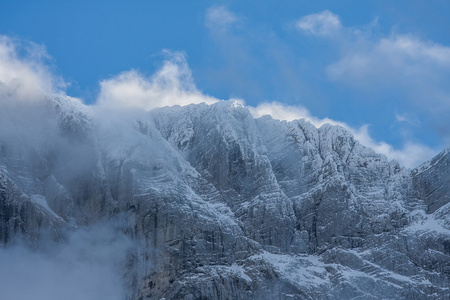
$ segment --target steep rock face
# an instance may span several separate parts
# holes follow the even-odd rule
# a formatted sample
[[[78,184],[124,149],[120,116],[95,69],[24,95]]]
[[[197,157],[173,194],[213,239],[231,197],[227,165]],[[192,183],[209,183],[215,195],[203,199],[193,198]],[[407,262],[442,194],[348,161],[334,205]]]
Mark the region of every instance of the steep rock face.
[[[192,111],[186,115],[185,109],[163,109],[154,113],[155,124],[162,134],[183,156],[197,171],[205,179],[219,192],[221,197],[243,224],[247,236],[263,245],[273,246],[285,251],[289,249],[292,238],[295,219],[291,201],[280,188],[271,168],[271,164],[266,154],[266,150],[256,127],[255,121],[247,109],[238,104],[229,102],[222,102],[211,106],[191,107]]]
[[[425,202],[430,213],[432,213],[450,202],[450,153],[449,149],[447,149],[428,162],[425,163],[413,171],[413,180],[415,188],[418,190],[420,196]]]
[[[8,179],[4,175],[0,173],[0,245],[16,242],[21,237],[26,236],[27,240],[31,245],[42,237],[45,238],[49,237],[57,241],[61,235],[60,229],[65,225],[63,221],[49,209],[44,199],[37,195],[27,196],[22,192]]]
[[[122,229],[134,242],[124,265],[124,277],[128,299],[347,299],[362,297],[369,299],[441,299],[449,296],[450,263],[450,205],[445,201],[450,177],[447,152],[411,172],[360,144],[343,127],[327,125],[317,128],[305,120],[282,122],[266,117],[254,119],[247,109],[236,103],[223,101],[210,106],[202,104],[183,107],[167,107],[131,117],[107,114],[96,108],[90,108],[70,98],[56,97],[39,103],[44,125],[34,126],[34,120],[21,125],[22,129],[0,133],[0,191],[1,243],[6,244],[22,235],[30,240],[41,239],[44,231],[54,232],[57,240],[62,229],[93,224],[108,219],[121,219]],[[0,122],[10,128],[15,119],[3,114]],[[9,108],[15,117],[23,117],[23,109]],[[10,138],[13,134],[23,139]]]
[[[33,246],[42,236],[58,240],[62,237],[61,229],[66,226],[66,222],[50,208],[43,191],[43,180],[51,175],[51,168],[46,155],[52,151],[52,138],[57,130],[56,117],[51,107],[53,99],[35,103],[25,103],[1,100],[2,108],[0,116],[0,188],[1,244],[17,242],[18,238],[23,238]],[[42,139],[46,135],[50,136],[50,140]]]
[[[338,126],[325,125],[318,129],[306,121],[280,122],[264,116],[256,121],[262,134],[275,175],[286,194],[293,200],[298,222],[296,228],[298,234],[304,237],[303,242],[309,245],[309,252],[326,248],[332,244],[343,245],[347,247],[360,246],[368,234],[377,234],[398,228],[407,223],[406,212],[403,206],[407,199],[404,194],[407,189],[398,191],[399,180],[408,181],[409,175],[406,170],[402,170],[396,162],[388,162],[384,156],[377,154],[355,141],[349,132]]]

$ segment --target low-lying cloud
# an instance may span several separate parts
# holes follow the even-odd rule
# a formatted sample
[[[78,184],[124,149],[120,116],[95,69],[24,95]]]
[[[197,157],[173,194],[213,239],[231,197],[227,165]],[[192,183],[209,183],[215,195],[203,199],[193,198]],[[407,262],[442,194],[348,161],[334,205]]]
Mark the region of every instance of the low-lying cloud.
[[[65,243],[56,243],[49,241],[41,241],[42,247],[37,250],[33,250],[25,246],[11,246],[0,250],[0,280],[2,288],[0,290],[0,299],[28,300],[33,299],[58,300],[64,299],[69,300],[120,300],[125,298],[125,294],[122,265],[129,250],[131,243],[123,234],[107,225],[97,225],[80,229],[70,234]]]

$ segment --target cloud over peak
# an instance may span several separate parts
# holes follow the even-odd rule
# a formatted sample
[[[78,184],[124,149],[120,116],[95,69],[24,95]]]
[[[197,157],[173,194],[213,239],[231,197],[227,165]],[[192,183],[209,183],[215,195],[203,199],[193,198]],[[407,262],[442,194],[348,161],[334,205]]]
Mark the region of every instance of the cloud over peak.
[[[101,88],[97,103],[102,106],[117,108],[125,108],[150,110],[157,107],[179,105],[185,105],[204,102],[209,104],[218,100],[201,93],[196,87],[193,80],[191,70],[190,70],[185,57],[183,53],[165,51],[169,58],[164,62],[161,68],[152,76],[148,77],[136,70],[126,71],[112,78],[101,81],[100,86]]]
[[[22,41],[5,36],[0,35],[0,94],[5,94],[13,95],[17,98],[30,100],[41,97],[46,94],[59,93],[65,89],[65,84],[61,78],[52,73],[48,63],[49,57],[44,47],[30,42]]]
[[[153,75],[147,76],[136,70],[125,71],[113,77],[100,82],[100,91],[96,105],[103,113],[109,110],[118,111],[122,114],[123,110],[134,111],[147,111],[157,107],[203,103],[212,104],[219,99],[203,94],[196,86],[190,69],[183,53],[165,51],[167,58],[159,69]],[[14,41],[6,37],[0,37],[0,101],[14,101],[18,99],[32,99],[53,94],[61,90],[64,85],[62,80],[51,72],[46,62],[47,54],[42,47],[32,47],[22,56]],[[258,104],[254,107],[248,106],[252,114],[256,117],[269,114],[276,119],[291,121],[295,119],[306,118],[317,127],[329,123],[345,127],[364,145],[368,146],[392,159],[396,159],[405,166],[412,167],[430,157],[436,152],[425,145],[414,143],[405,143],[403,149],[396,149],[387,143],[375,141],[369,134],[367,126],[356,128],[351,127],[345,123],[326,118],[318,118],[311,114],[306,108],[299,106],[289,106],[276,102]],[[424,44],[410,50],[412,40],[401,40],[395,43],[397,51],[401,52],[408,48],[412,57],[426,57],[430,60],[441,62],[446,62],[446,50],[434,45]],[[405,117],[399,117],[398,121],[404,121]]]
[[[376,152],[384,155],[390,160],[395,159],[403,166],[410,168],[416,167],[437,153],[436,151],[425,145],[418,143],[406,142],[401,149],[397,149],[388,143],[375,141],[370,135],[368,125],[364,125],[358,128],[351,127],[346,123],[327,118],[319,118],[312,115],[307,108],[299,106],[291,106],[276,102],[262,103],[255,107],[248,107],[253,116],[256,118],[269,114],[272,118],[280,120],[291,121],[298,119],[305,119],[311,122],[314,126],[318,128],[325,124],[337,125],[345,128],[363,145],[372,149]]]

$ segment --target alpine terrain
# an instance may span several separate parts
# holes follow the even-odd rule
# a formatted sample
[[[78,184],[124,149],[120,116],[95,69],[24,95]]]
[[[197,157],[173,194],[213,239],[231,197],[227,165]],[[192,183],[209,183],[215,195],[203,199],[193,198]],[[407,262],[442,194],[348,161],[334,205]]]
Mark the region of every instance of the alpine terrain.
[[[124,287],[123,299],[135,300],[156,299],[450,299],[450,153],[448,149],[412,171],[362,145],[343,127],[328,124],[316,129],[308,120],[280,121],[267,116],[255,119],[246,107],[234,101],[159,108],[147,112],[115,111],[87,105],[67,96],[44,96],[38,101],[14,101],[14,95],[3,93],[0,111],[0,246],[5,249],[21,243],[37,252],[46,244],[64,244],[70,234],[97,224],[106,224],[125,237],[129,244],[118,268]]]

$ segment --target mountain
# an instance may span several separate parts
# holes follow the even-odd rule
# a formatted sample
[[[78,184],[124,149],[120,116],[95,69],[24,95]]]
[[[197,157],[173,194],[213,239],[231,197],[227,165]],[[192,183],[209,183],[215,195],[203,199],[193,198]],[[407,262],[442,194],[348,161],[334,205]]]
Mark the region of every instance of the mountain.
[[[221,101],[211,105],[204,104],[158,108],[148,112],[120,112],[83,104],[75,99],[63,96],[45,97],[39,101],[24,103],[11,101],[3,103],[0,119],[0,244],[4,247],[23,241],[36,250],[42,242],[64,243],[69,233],[101,223],[110,224],[128,238],[132,245],[124,256],[121,269],[127,299],[450,299],[450,153],[448,149],[414,170],[409,170],[362,145],[344,128],[327,124],[317,129],[308,120],[279,121],[267,116],[255,119],[245,107],[233,101]]]

